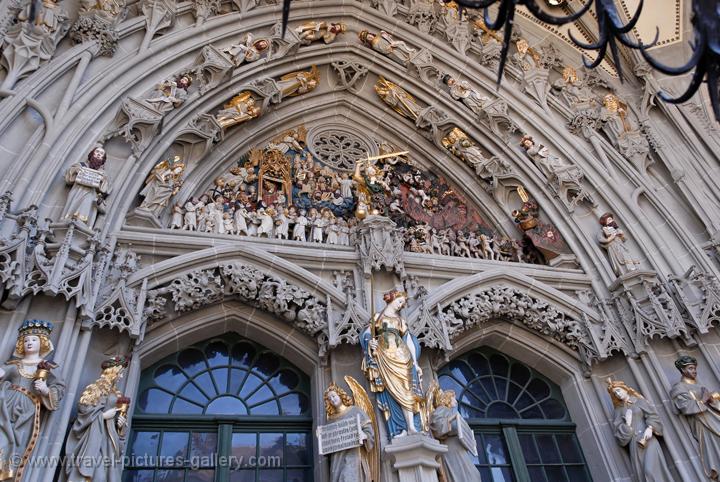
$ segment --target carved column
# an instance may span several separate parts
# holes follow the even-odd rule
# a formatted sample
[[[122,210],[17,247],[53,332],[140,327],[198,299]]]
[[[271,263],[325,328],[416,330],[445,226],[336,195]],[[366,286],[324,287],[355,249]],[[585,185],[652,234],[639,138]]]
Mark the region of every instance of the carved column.
[[[423,434],[414,434],[395,438],[385,447],[385,453],[393,458],[393,466],[398,472],[400,482],[438,482],[437,472],[440,466],[439,456],[447,452],[449,448],[436,440]]]

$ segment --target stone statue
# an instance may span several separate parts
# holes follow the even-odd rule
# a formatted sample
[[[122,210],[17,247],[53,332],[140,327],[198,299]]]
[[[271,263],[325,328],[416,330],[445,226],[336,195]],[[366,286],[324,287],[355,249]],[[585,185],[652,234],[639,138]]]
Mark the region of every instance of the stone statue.
[[[52,373],[52,369],[57,368],[55,364],[44,359],[54,349],[50,337],[53,327],[52,323],[42,320],[25,320],[19,329],[17,340],[13,354],[14,358],[6,362],[5,367],[0,368],[0,480],[14,479],[19,482],[39,436],[43,409],[54,411],[58,409],[65,392],[64,382]]]
[[[192,78],[188,75],[182,75],[175,79],[170,79],[163,82],[156,87],[156,96],[145,99],[146,103],[159,112],[164,113],[171,111],[182,104],[186,100],[188,95],[187,91],[192,84]]]
[[[249,91],[244,91],[233,97],[215,116],[219,125],[224,129],[261,116],[261,108],[256,105],[256,100]]]
[[[397,113],[414,121],[417,121],[423,108],[417,102],[413,96],[396,84],[385,79],[384,77],[380,76],[374,87],[377,94],[384,102],[393,108]]]
[[[442,139],[443,146],[447,149],[455,156],[463,160],[466,164],[472,168],[478,176],[487,181],[494,187],[497,185],[497,175],[505,174],[510,171],[510,167],[508,163],[496,157],[488,158],[483,154],[481,150],[469,137],[465,132],[456,127],[454,127],[449,134]]]
[[[602,230],[598,238],[601,246],[608,252],[608,257],[613,270],[617,276],[633,271],[637,270],[640,262],[632,257],[629,250],[625,245],[625,235],[614,220],[612,213],[604,213],[599,220]]]
[[[222,52],[228,55],[236,67],[241,65],[244,63],[250,63],[261,59],[263,55],[269,53],[270,41],[263,38],[256,40],[251,33],[247,33],[240,44],[233,44]]]
[[[463,445],[458,434],[472,432],[467,423],[459,414],[454,390],[445,391],[437,389],[434,398],[435,407],[430,414],[429,421],[430,430],[433,436],[448,447],[447,452],[442,455],[442,468],[447,482],[481,482],[481,476],[473,461],[471,452]],[[460,428],[459,424],[466,425]]]
[[[608,379],[608,390],[614,406],[614,416],[613,420],[614,434],[620,445],[628,447],[635,477],[638,482],[674,482],[675,480],[669,469],[657,437],[663,435],[663,427],[655,407],[638,392],[621,381]]]
[[[96,147],[87,155],[87,162],[83,161],[72,165],[65,173],[65,180],[68,185],[72,185],[70,192],[61,216],[62,220],[76,219],[84,223],[90,228],[94,226],[98,213],[105,213],[105,207],[104,200],[110,189],[109,183],[104,171],[104,166],[106,159],[106,151],[101,147]]]
[[[155,166],[145,182],[145,186],[139,194],[145,198],[139,207],[151,212],[157,217],[160,213],[168,204],[171,197],[175,195],[182,185],[182,175],[185,168],[185,164],[181,162],[179,156],[175,156],[172,161],[166,160],[162,161]]]
[[[403,41],[397,41],[388,33],[380,30],[380,34],[371,33],[366,30],[362,30],[359,34],[360,40],[368,47],[394,60],[402,65],[407,65],[411,59],[418,51],[410,47]]]
[[[96,381],[85,388],[80,397],[77,417],[71,428],[66,444],[67,461],[65,467],[68,482],[90,481],[95,482],[120,482],[123,468],[122,457],[124,450],[123,445],[127,422],[126,418],[129,401],[117,388],[117,384],[128,364],[128,357],[118,356],[104,361],[101,366],[103,372]]]
[[[686,416],[691,427],[693,435],[699,443],[699,457],[706,475],[711,480],[717,480],[720,475],[720,392],[711,392],[705,387],[697,383],[697,360],[690,356],[681,356],[675,362],[675,366],[681,372],[682,378],[672,386],[670,394],[674,404],[680,413]]]
[[[409,330],[406,321],[400,316],[400,311],[407,301],[407,296],[405,292],[393,290],[385,294],[383,298],[386,304],[382,311],[374,316],[370,324],[361,335],[361,344],[364,355],[362,368],[369,382],[371,392],[375,393],[378,406],[382,412],[391,438],[417,433],[421,430],[420,402],[424,399],[421,383],[422,370],[419,365],[420,347],[418,340]]]
[[[320,74],[317,66],[313,65],[310,71],[302,71],[292,72],[282,76],[277,83],[278,88],[281,94],[281,98],[300,95],[304,94],[313,90],[320,84]]]
[[[461,102],[474,113],[479,116],[483,115],[484,110],[484,106],[490,99],[486,96],[481,95],[477,90],[473,89],[467,81],[455,79],[449,75],[445,75],[443,80],[449,88],[450,94],[453,99]]]
[[[300,43],[304,45],[309,45],[314,41],[322,39],[326,45],[335,41],[337,35],[341,34],[347,31],[347,26],[343,23],[331,23],[323,21],[310,21],[295,28],[294,31],[300,40]]]
[[[333,383],[325,390],[324,397],[326,416],[329,423],[349,418],[355,418],[359,416],[362,430],[361,437],[363,444],[358,447],[333,453],[331,457],[330,480],[334,482],[369,482],[378,480],[377,476],[373,476],[378,468],[376,455],[377,439],[377,434],[374,428],[376,424],[374,410],[364,390],[352,377],[345,377],[355,382],[356,387],[353,391],[360,389],[364,395],[364,400],[360,399],[357,404],[345,390]]]

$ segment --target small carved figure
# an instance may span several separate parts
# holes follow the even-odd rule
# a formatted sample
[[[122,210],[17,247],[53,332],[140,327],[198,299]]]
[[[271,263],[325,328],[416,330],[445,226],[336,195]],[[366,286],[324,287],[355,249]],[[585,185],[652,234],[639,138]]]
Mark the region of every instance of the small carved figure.
[[[615,221],[612,213],[606,213],[601,216],[599,221],[602,228],[599,238],[600,245],[608,252],[608,257],[613,270],[617,276],[639,269],[640,262],[633,258],[629,250],[625,245],[625,234],[619,227]]]
[[[320,84],[320,74],[317,66],[313,65],[310,71],[301,71],[289,73],[281,77],[276,83],[281,94],[281,98],[300,95],[307,93],[315,89]]]
[[[157,217],[168,204],[170,198],[176,194],[182,185],[182,175],[185,168],[185,163],[181,162],[179,156],[175,156],[172,161],[168,160],[162,161],[155,166],[145,182],[145,186],[139,194],[145,198],[139,207],[151,212]]]
[[[65,392],[64,382],[51,371],[58,366],[44,359],[54,350],[50,337],[53,327],[52,323],[42,320],[25,320],[20,327],[13,354],[14,358],[6,362],[5,367],[0,369],[0,480],[14,479],[16,482],[22,480],[24,471],[40,434],[41,424],[46,419],[40,415],[43,410],[53,411],[58,409]]]
[[[183,209],[179,202],[174,204],[173,208],[173,212],[171,222],[170,229],[182,229],[183,225],[183,216],[184,214]]]
[[[256,40],[251,33],[247,33],[240,44],[233,44],[222,52],[227,54],[235,65],[237,67],[245,63],[250,63],[259,60],[269,52],[270,44],[269,40],[262,38]]]
[[[690,425],[693,435],[698,442],[700,453],[698,454],[706,476],[711,480],[717,480],[720,475],[720,392],[711,392],[705,387],[697,382],[697,360],[690,356],[681,356],[675,361],[675,365],[682,375],[681,379],[672,386],[670,394],[674,404],[680,413],[686,416]]]
[[[293,228],[293,240],[305,242],[306,240],[306,226],[310,223],[306,215],[306,210],[301,209],[299,214],[295,220],[295,224]]]
[[[187,91],[192,84],[192,78],[188,75],[182,75],[176,79],[170,79],[156,86],[157,96],[146,99],[145,102],[161,113],[168,112],[176,108],[184,102],[188,95]]]
[[[654,406],[635,390],[621,381],[608,379],[608,390],[614,406],[614,434],[620,445],[628,446],[634,474],[638,482],[674,482],[675,478],[671,474],[657,438],[663,434],[663,429],[661,421]]]
[[[123,468],[122,457],[127,422],[126,418],[129,401],[117,388],[117,384],[128,364],[128,357],[118,356],[104,361],[101,366],[102,370],[101,377],[85,388],[80,397],[77,418],[73,424],[67,439],[65,472],[69,481],[116,482],[120,480]]]
[[[459,434],[472,432],[466,422],[459,414],[454,390],[443,391],[438,389],[434,397],[436,408],[431,412],[429,425],[433,436],[449,448],[442,456],[442,465],[446,482],[481,482],[481,476],[473,462],[472,455],[459,439]]]
[[[243,91],[231,99],[222,109],[218,111],[215,117],[219,125],[224,129],[247,121],[261,116],[261,108],[256,105],[256,100],[249,91]]]
[[[371,33],[366,30],[362,30],[359,34],[360,40],[368,47],[394,60],[402,65],[407,65],[411,59],[418,51],[410,47],[403,41],[397,41],[388,33],[380,30],[380,34]]]
[[[393,108],[399,114],[414,121],[418,119],[423,108],[417,102],[412,95],[397,85],[380,76],[374,87],[377,94],[384,102]]]
[[[441,140],[444,147],[449,150],[452,154],[461,159],[474,169],[475,173],[483,179],[489,182],[491,186],[496,187],[497,183],[497,176],[506,173],[510,170],[509,164],[496,157],[486,158],[481,149],[469,138],[467,134],[460,129],[456,127]]]
[[[449,75],[445,75],[443,80],[449,88],[452,98],[463,103],[467,107],[474,113],[477,115],[482,115],[484,110],[484,106],[490,99],[486,96],[482,95],[469,84],[469,82],[462,80],[457,80]]]
[[[184,216],[182,230],[196,231],[198,230],[197,221],[197,211],[200,206],[200,204],[195,198],[191,198],[185,203],[184,207],[185,211]]]
[[[303,45],[309,45],[314,41],[322,39],[326,45],[335,41],[336,36],[347,31],[347,26],[343,23],[331,23],[323,21],[310,21],[295,28],[294,30]]]
[[[106,151],[101,147],[96,147],[88,154],[87,162],[80,162],[72,165],[65,173],[65,182],[72,186],[61,216],[63,220],[75,219],[86,224],[90,229],[94,226],[98,213],[105,213],[105,197],[109,193],[110,187],[107,177],[104,173],[104,166],[106,159]]]

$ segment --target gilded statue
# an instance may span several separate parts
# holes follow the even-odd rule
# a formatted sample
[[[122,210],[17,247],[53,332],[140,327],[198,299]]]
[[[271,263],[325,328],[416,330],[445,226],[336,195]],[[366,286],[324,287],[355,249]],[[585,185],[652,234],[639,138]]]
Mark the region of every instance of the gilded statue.
[[[264,38],[256,39],[251,33],[247,33],[239,44],[233,44],[222,51],[229,56],[236,67],[246,63],[251,63],[261,59],[265,55],[269,53],[271,44],[269,40]]]
[[[379,53],[388,57],[403,65],[408,64],[417,51],[409,46],[403,41],[396,41],[389,32],[382,31],[378,34],[372,33],[366,30],[362,30],[358,35],[363,44]]]
[[[384,77],[380,76],[374,87],[377,94],[384,102],[393,108],[397,113],[414,121],[418,119],[423,108],[417,102],[413,96],[396,84],[385,79]]]
[[[442,145],[455,156],[461,159],[474,169],[477,175],[488,181],[494,186],[497,182],[496,175],[509,172],[510,166],[505,162],[496,157],[489,158],[484,155],[482,151],[469,137],[466,133],[455,126],[442,140]]]
[[[621,230],[615,221],[612,213],[605,213],[600,217],[599,222],[602,228],[598,238],[601,246],[607,251],[611,266],[614,272],[617,276],[637,270],[641,262],[632,257],[630,251],[625,245],[626,238],[623,230]]]
[[[104,361],[101,365],[102,373],[96,381],[86,386],[79,399],[77,417],[71,428],[66,444],[66,457],[65,471],[68,482],[120,482],[123,466],[124,441],[127,423],[127,413],[129,401],[117,388],[117,384],[128,365],[128,358],[124,356],[116,356]]]
[[[367,394],[360,384],[352,377],[346,375],[345,379],[353,393],[353,397],[333,382],[325,391],[324,398],[327,422],[336,422],[344,419],[360,417],[362,446],[337,452],[331,454],[330,481],[335,482],[370,482],[379,480],[379,445],[377,425],[374,409]]]
[[[107,176],[105,175],[104,168],[107,156],[105,150],[99,146],[93,149],[87,156],[87,161],[82,161],[74,164],[65,172],[65,183],[71,186],[65,206],[61,215],[61,220],[68,220],[75,219],[83,223],[90,228],[94,226],[98,213],[105,213],[105,198],[109,192],[110,188]]]
[[[333,43],[337,36],[347,31],[347,26],[343,23],[333,23],[322,21],[311,21],[298,26],[294,30],[300,40],[300,43],[304,45],[309,45],[314,41],[322,39],[325,44]]]
[[[218,123],[223,129],[239,124],[258,117],[261,115],[261,108],[256,104],[256,100],[249,91],[242,91],[228,102],[223,107],[215,116]]]
[[[185,168],[185,164],[181,161],[179,156],[175,156],[173,160],[163,160],[155,166],[145,182],[145,186],[140,193],[144,198],[139,207],[151,212],[156,216],[168,205],[170,198],[178,192],[183,182],[182,177]]]
[[[534,70],[540,67],[540,62],[541,58],[539,53],[529,45],[528,41],[520,37],[516,42],[517,52],[513,56],[513,61],[524,71],[529,71]]]
[[[473,461],[473,455],[460,439],[462,433],[473,433],[465,420],[459,414],[455,392],[451,390],[442,390],[438,387],[432,391],[432,396],[427,399],[432,402],[432,406],[427,406],[430,411],[429,420],[429,427],[433,436],[448,447],[447,452],[442,455],[442,471],[445,482],[481,482],[481,476]]]
[[[675,480],[669,469],[658,439],[663,433],[662,423],[653,404],[648,401],[638,392],[621,381],[608,379],[607,389],[614,405],[613,427],[615,436],[621,446],[627,446],[629,450],[633,471],[638,482],[674,482]]]
[[[705,474],[709,480],[717,480],[720,475],[720,392],[711,392],[697,381],[697,360],[690,356],[681,356],[675,361],[675,365],[682,375],[681,379],[672,386],[670,395],[677,410],[687,417],[693,435],[698,442],[699,448],[699,457]]]
[[[292,72],[284,75],[277,81],[277,85],[281,93],[282,98],[300,95],[307,93],[315,89],[320,84],[320,74],[317,66],[313,65],[309,71],[302,71]]]
[[[394,290],[385,294],[383,298],[386,304],[382,311],[374,316],[369,325],[361,335],[361,344],[364,355],[362,368],[368,380],[371,392],[375,393],[378,407],[383,414],[391,438],[400,437],[421,431],[421,409],[424,403],[421,380],[422,370],[419,364],[420,346],[416,337],[409,331],[407,323],[401,316],[400,312],[407,302],[407,293]]]
[[[19,482],[38,439],[45,410],[53,411],[58,409],[65,392],[64,382],[52,372],[58,366],[44,359],[54,350],[50,335],[54,327],[49,321],[39,320],[25,320],[20,327],[12,359],[6,362],[4,367],[0,369],[0,481],[12,480]]]

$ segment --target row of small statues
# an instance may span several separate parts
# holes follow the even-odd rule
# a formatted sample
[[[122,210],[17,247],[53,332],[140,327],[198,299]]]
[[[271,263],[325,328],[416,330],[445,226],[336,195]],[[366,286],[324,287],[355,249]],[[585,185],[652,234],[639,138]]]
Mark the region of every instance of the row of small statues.
[[[278,204],[266,208],[261,207],[253,211],[238,203],[236,207],[225,202],[224,198],[219,196],[213,202],[206,194],[199,199],[191,198],[182,206],[178,203],[174,205],[170,229],[206,232],[218,234],[229,234],[313,242],[349,246],[351,239],[351,231],[355,224],[354,218],[349,222],[341,217],[336,217],[330,209],[298,209],[293,206],[288,208]]]

